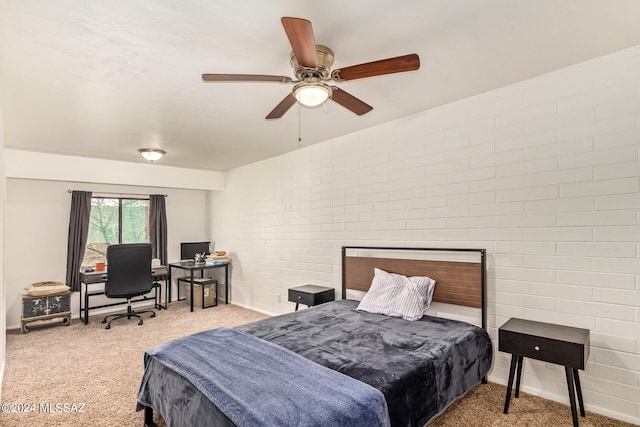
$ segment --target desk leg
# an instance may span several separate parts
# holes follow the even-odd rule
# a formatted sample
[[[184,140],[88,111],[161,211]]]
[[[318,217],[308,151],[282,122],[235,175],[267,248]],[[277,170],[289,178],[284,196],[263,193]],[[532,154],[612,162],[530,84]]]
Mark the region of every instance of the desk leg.
[[[225,264],[225,304],[228,304],[229,302],[229,273],[228,269],[229,269],[229,263]]]
[[[572,370],[574,369],[565,366],[565,370],[566,376],[569,395],[573,424],[574,427],[578,427],[578,420],[576,407],[575,394],[573,375]]]
[[[169,265],[167,265],[168,273],[168,281],[166,294],[167,302],[171,301],[172,282],[171,271],[171,266]]]
[[[507,414],[508,412],[510,401],[514,376],[516,369],[517,362],[519,357],[512,353],[512,358],[511,360],[509,376],[506,395],[504,409],[502,413]]]
[[[156,304],[155,302],[156,309],[160,310],[164,309],[168,309],[167,300],[168,286],[168,282],[167,275],[163,276],[157,276],[154,280],[154,286],[157,285],[156,290]],[[162,293],[162,289],[163,285],[160,283],[164,281],[164,289],[165,287],[164,296],[165,294],[164,302],[163,306]],[[160,278],[163,277],[163,279]]]
[[[218,282],[216,281],[214,286],[215,292],[215,305],[213,306],[218,306]]]
[[[154,308],[161,311],[162,307],[161,303],[162,297],[162,291],[161,286],[158,282],[154,280],[153,284],[152,289],[155,290],[154,297]]]
[[[80,320],[84,322],[83,313],[83,302],[82,289],[83,285],[82,281],[80,285],[79,300],[79,316]]]
[[[168,276],[166,281],[165,279],[165,309],[168,309],[168,302],[170,301],[169,294],[170,294],[171,282],[169,277]]]
[[[190,270],[190,293],[191,297],[190,302],[190,311],[193,312],[194,306],[194,270]]]
[[[88,291],[88,287],[85,283],[84,305],[84,324],[87,325],[88,323],[88,314],[89,310],[88,306],[89,302]]]

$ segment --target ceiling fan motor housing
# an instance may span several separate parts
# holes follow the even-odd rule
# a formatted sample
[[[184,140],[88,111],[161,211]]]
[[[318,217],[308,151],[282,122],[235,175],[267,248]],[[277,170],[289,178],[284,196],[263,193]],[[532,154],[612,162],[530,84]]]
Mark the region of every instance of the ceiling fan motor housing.
[[[334,52],[329,48],[322,45],[316,45],[316,49],[318,66],[316,69],[310,69],[300,65],[293,51],[292,53],[291,51],[290,62],[296,76],[300,80],[304,80],[305,77],[316,77],[322,79],[328,79],[330,75],[330,70],[334,61]]]

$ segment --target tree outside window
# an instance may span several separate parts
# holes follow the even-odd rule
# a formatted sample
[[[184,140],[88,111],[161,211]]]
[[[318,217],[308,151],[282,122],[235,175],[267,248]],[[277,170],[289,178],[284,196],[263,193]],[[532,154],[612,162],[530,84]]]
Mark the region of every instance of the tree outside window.
[[[82,266],[94,266],[96,262],[106,262],[106,252],[109,245],[123,243],[149,243],[149,199],[144,199],[93,197],[91,205],[90,221],[86,248]]]

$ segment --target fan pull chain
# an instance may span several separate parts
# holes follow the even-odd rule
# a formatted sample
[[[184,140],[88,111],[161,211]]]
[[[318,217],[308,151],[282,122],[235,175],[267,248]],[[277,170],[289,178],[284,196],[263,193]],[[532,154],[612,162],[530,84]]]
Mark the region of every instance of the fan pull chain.
[[[332,109],[331,108],[334,101],[333,100],[332,94],[323,104],[323,106],[322,106],[325,113],[330,113],[328,112]]]
[[[299,102],[298,104],[298,149],[301,148],[301,140],[302,142],[301,133],[301,108]]]

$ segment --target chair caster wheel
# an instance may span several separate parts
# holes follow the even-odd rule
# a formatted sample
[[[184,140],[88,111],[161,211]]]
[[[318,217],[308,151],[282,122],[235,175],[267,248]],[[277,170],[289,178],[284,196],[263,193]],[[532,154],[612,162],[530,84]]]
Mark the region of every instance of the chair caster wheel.
[[[143,324],[143,320],[141,319],[138,323],[138,325],[142,325]]]
[[[110,324],[107,324],[105,327],[105,329],[108,329],[106,330],[110,329]]]
[[[156,317],[156,313],[154,312],[152,312],[150,317],[152,317],[150,318]]]
[[[104,319],[100,322],[103,324],[107,323],[106,319]]]

